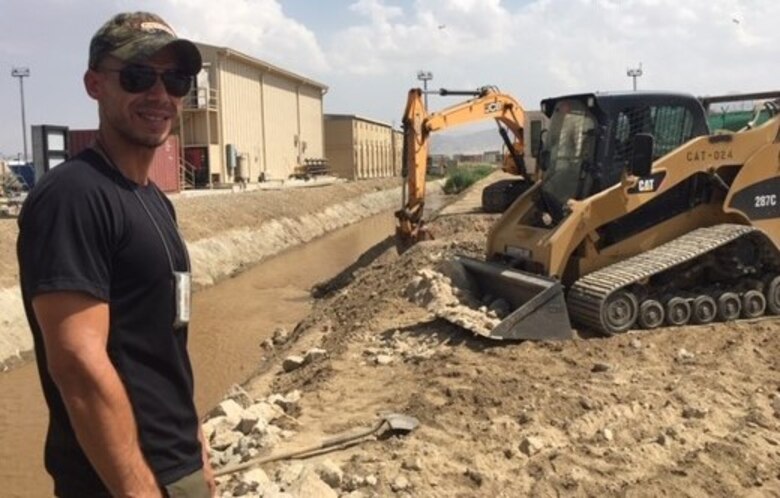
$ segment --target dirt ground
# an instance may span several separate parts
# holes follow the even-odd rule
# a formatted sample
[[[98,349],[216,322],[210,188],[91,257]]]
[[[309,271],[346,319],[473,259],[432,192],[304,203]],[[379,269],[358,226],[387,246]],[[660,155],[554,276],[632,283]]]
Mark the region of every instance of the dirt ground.
[[[289,339],[269,348],[265,361],[244,386],[254,398],[300,390],[301,399],[285,419],[294,443],[312,442],[345,429],[373,424],[380,412],[399,412],[417,417],[422,425],[409,435],[375,440],[327,456],[345,472],[335,492],[343,496],[419,496],[423,497],[520,496],[780,496],[780,319],[772,318],[750,322],[689,327],[552,343],[499,343],[479,338],[439,319],[407,299],[403,293],[421,269],[431,268],[457,254],[480,255],[486,232],[496,217],[465,211],[443,214],[429,224],[437,239],[420,244],[400,256],[392,249],[371,251],[346,273],[313,289],[318,298],[313,313],[293,330]],[[251,225],[258,217],[279,215],[278,210],[315,211],[327,206],[334,191],[313,189],[290,203],[290,191],[260,196],[220,196],[176,201],[185,235],[190,241],[211,235],[214,230]],[[1,286],[15,282],[15,263],[8,264],[16,234],[10,220],[0,220]],[[326,355],[288,373],[281,366],[288,356],[301,354],[313,347],[325,349]],[[290,464],[273,464],[262,467],[271,476],[280,476]],[[379,185],[363,181],[338,188],[375,190]],[[263,496],[261,489],[244,496]]]
[[[466,213],[443,215],[429,225],[438,238],[418,245],[400,257],[392,249],[371,256],[362,267],[318,287],[320,297],[313,313],[294,330],[293,339],[271,352],[265,366],[244,386],[255,398],[298,390],[303,394],[288,427],[297,432],[295,442],[311,442],[351,427],[371,425],[381,412],[399,412],[417,417],[422,425],[409,435],[373,441],[327,456],[345,472],[337,491],[341,496],[544,496],[780,496],[780,319],[668,329],[564,342],[502,343],[482,339],[438,319],[406,299],[404,291],[420,269],[433,267],[456,254],[480,255],[487,230],[495,216]],[[285,373],[281,362],[291,354],[301,354],[314,346],[328,351],[326,358]],[[269,476],[289,473],[289,464],[272,464],[262,467]]]

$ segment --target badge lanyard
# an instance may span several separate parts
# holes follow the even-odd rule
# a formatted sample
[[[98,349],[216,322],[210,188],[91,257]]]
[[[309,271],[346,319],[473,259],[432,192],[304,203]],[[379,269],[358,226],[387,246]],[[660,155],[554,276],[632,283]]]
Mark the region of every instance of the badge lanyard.
[[[174,279],[176,314],[174,322],[174,328],[180,328],[185,326],[189,323],[191,306],[191,264],[184,240],[178,227],[172,215],[165,205],[162,196],[156,186],[151,185],[176,233],[183,250],[185,261],[186,271],[182,272],[175,270],[172,254],[160,226],[136,188],[131,184],[130,180],[126,178],[118,167],[111,159],[99,141],[93,148],[121,176],[131,189],[154,227],[163,246],[168,260],[171,273]]]

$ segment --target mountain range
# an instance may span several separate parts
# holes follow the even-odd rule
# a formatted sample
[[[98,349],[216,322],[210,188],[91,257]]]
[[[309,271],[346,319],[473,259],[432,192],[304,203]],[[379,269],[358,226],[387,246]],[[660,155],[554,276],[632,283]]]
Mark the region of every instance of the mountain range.
[[[502,140],[496,128],[488,129],[465,133],[453,134],[439,134],[431,136],[430,154],[440,155],[469,154],[479,154],[488,151],[498,151],[502,150]]]

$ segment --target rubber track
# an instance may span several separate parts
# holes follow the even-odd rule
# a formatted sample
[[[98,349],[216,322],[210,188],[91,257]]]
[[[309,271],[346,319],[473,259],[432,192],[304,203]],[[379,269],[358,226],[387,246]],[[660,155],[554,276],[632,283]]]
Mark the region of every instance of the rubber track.
[[[601,317],[602,308],[611,295],[620,289],[689,261],[757,230],[751,226],[732,224],[722,224],[698,229],[655,248],[588,274],[576,281],[570,288],[567,298],[567,306],[572,320],[595,330],[609,333],[602,324]]]

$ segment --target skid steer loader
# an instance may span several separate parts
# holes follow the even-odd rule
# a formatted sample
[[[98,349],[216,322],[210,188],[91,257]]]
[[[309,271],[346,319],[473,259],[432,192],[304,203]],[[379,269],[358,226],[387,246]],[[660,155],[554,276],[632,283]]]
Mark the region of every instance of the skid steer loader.
[[[573,325],[611,335],[629,330],[733,320],[780,313],[780,113],[780,92],[733,96],[733,100],[767,98],[763,111],[770,116],[759,126],[747,125],[742,131],[707,134],[679,142],[679,136],[697,136],[692,113],[683,106],[673,112],[662,106],[634,106],[632,115],[619,116],[613,123],[615,141],[605,141],[589,101],[553,106],[549,133],[541,155],[542,178],[517,199],[489,231],[485,261],[462,257],[458,260],[471,282],[471,298],[506,301],[508,313],[489,333],[477,332],[495,339],[566,339],[574,337]],[[690,102],[705,106],[723,100],[689,98]],[[607,157],[611,161],[592,161],[593,157]]]

